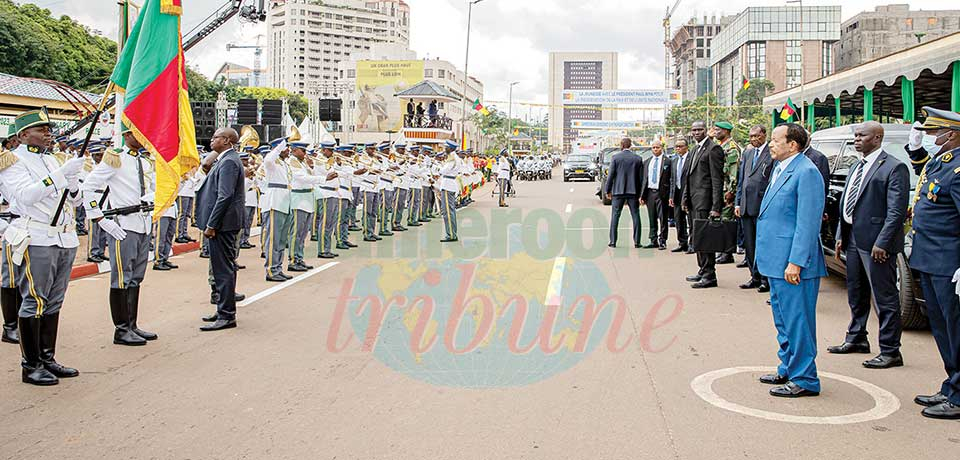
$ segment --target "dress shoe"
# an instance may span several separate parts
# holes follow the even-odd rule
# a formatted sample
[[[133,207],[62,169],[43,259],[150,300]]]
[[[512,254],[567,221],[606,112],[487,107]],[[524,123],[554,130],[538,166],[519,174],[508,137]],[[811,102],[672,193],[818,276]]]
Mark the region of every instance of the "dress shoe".
[[[697,282],[701,280],[702,276],[698,274],[694,274],[696,275],[691,275],[686,277],[685,280],[689,282]]]
[[[384,239],[378,235],[374,235],[373,237],[376,241],[380,241]]]
[[[315,242],[319,241],[319,239],[316,235],[310,237],[310,241]]]
[[[677,247],[671,250],[672,253],[677,253],[686,252],[687,250],[687,248],[680,246],[681,247]]]
[[[251,249],[256,247],[256,246],[247,242],[245,242],[240,244],[240,249]]]
[[[400,226],[394,226],[392,229],[393,232],[401,232],[406,231],[408,230],[404,227]]]
[[[371,237],[365,237],[364,236],[363,241],[368,242],[374,242],[379,241],[375,238]]]
[[[819,392],[808,390],[801,387],[792,382],[789,382],[784,385],[772,388],[769,392],[771,396],[779,397],[792,398],[819,396]]]
[[[783,385],[789,382],[789,377],[777,374],[767,374],[760,377],[759,380],[762,383],[770,385]]]
[[[863,367],[873,369],[885,369],[895,367],[901,367],[904,365],[901,353],[897,353],[897,355],[887,355],[881,354],[873,358],[862,363]]]
[[[380,232],[379,231],[378,236],[384,237],[388,236],[392,236],[395,235],[391,232]]]
[[[235,264],[235,267],[237,271],[246,269],[247,267],[244,265],[239,264]]]
[[[244,300],[245,299],[245,295],[240,293],[235,293],[234,297],[235,302],[240,302]]]
[[[344,244],[350,248],[355,248],[359,246],[351,242],[348,241]]]
[[[227,320],[220,319],[210,324],[200,327],[200,331],[216,331],[234,328],[236,328],[237,324],[235,320]]]
[[[287,266],[289,272],[305,272],[309,270],[305,267],[299,264],[292,264]]]
[[[736,267],[739,268],[748,268],[748,264],[746,259],[736,264]]]
[[[331,259],[336,257],[337,256],[332,253],[320,253],[318,256],[319,258],[324,259]]]
[[[188,235],[186,238],[188,242],[197,242],[198,240],[194,238],[193,238]]]
[[[441,243],[453,242],[457,242],[458,240],[458,238],[445,238],[439,241],[443,242]]]
[[[653,243],[651,243],[641,246],[645,249],[652,249],[658,247],[658,245]]]
[[[771,300],[769,299],[767,299],[766,302],[767,305],[772,305]]]
[[[766,293],[770,291],[770,285],[766,282],[761,282],[761,284],[757,289],[758,293]]]
[[[174,240],[175,243],[182,244],[188,243],[191,241],[185,237],[179,237]]]
[[[348,231],[354,231],[354,232],[358,231],[362,231],[362,228],[358,226],[353,225],[348,227]]]
[[[161,262],[170,269],[177,269],[180,267],[177,265],[172,263],[168,260]]]
[[[615,243],[610,243],[609,242],[608,247],[613,248],[617,247]]]
[[[219,319],[218,312],[217,314],[216,312],[211,315],[202,317],[202,321],[207,322],[215,322]]]
[[[262,259],[266,259],[266,257],[265,253],[261,252],[260,257]]]
[[[701,280],[691,285],[691,288],[696,289],[700,289],[713,288],[718,287],[718,283],[716,279],[711,280],[705,279],[701,279]]]
[[[408,223],[408,226],[411,227],[417,227],[422,226],[422,224],[418,222],[411,222],[413,223]]]
[[[738,247],[736,253],[739,255],[744,255],[745,253],[745,249],[742,247]]]
[[[694,254],[697,252],[691,248],[689,248],[684,252],[687,254]]]
[[[919,395],[915,397],[914,402],[919,405],[927,407],[937,406],[938,405],[948,401],[948,397],[939,392],[933,395]]]
[[[92,256],[87,258],[87,262],[95,263],[99,263],[104,261],[105,259],[101,258],[103,257],[96,256]]]
[[[207,253],[201,252],[199,255],[200,258],[209,259],[210,257],[209,253]]]
[[[746,283],[739,285],[740,290],[741,289],[754,289],[759,288],[761,284],[760,281],[754,280],[752,279]]]
[[[960,406],[956,405],[949,401],[937,405],[925,408],[921,412],[923,416],[930,418],[950,420],[960,420]]]
[[[869,343],[859,343],[855,344],[853,343],[845,342],[841,345],[828,347],[827,352],[835,354],[848,354],[855,353],[870,354],[870,347]]]
[[[315,268],[314,266],[307,264],[301,261],[300,263],[301,267],[303,267],[307,269],[307,270],[311,270]]]
[[[286,273],[281,272],[278,274],[288,280],[290,280],[294,278],[295,277],[286,274]]]
[[[667,245],[660,245],[657,249],[662,251],[667,249],[666,246]]]
[[[644,246],[640,245],[642,244],[636,243],[634,244],[634,248],[641,248]]]
[[[159,271],[169,271],[172,269],[171,268],[162,263],[155,263],[152,268],[152,270]]]
[[[77,229],[76,232],[78,236],[86,236],[88,235],[88,231],[84,229]]]
[[[716,262],[717,265],[730,264],[734,263],[734,259],[732,255],[725,253],[724,253],[717,257]]]
[[[334,247],[336,247],[336,249],[344,250],[348,250],[351,248],[345,244],[338,244]]]
[[[287,278],[279,275],[270,275],[266,276],[265,280],[269,282],[284,282],[288,280]]]

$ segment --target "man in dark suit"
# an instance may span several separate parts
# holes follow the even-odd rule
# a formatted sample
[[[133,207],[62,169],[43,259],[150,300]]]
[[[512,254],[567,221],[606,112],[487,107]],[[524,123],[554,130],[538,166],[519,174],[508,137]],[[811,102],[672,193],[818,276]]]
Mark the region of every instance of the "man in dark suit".
[[[692,219],[720,218],[723,204],[723,169],[725,154],[723,148],[715,143],[708,137],[705,122],[697,121],[692,124],[691,133],[697,144],[687,172],[687,185],[683,193],[683,204],[692,215]],[[716,267],[716,253],[697,251],[699,270],[697,274],[687,277],[687,281],[693,282],[692,288],[698,289],[717,287]]]
[[[201,331],[215,331],[236,327],[236,279],[237,265],[235,264],[237,248],[236,240],[244,222],[245,184],[242,163],[234,147],[238,141],[238,135],[235,130],[228,128],[220,128],[211,140],[211,147],[218,155],[216,162],[210,170],[203,184],[197,191],[196,226],[203,229],[203,234],[210,242],[210,260],[213,273],[215,288],[219,295],[216,319],[211,324],[201,327]]]
[[[808,145],[803,152],[805,156],[812,161],[820,173],[824,181],[824,192],[826,197],[829,190],[830,166],[829,161],[824,154],[817,150],[812,148]]]
[[[670,251],[692,253],[692,250],[689,243],[689,235],[688,231],[692,226],[689,221],[689,215],[682,204],[683,190],[687,182],[686,178],[689,165],[689,146],[686,139],[678,139],[675,144],[676,157],[673,161],[671,176],[669,206],[673,208],[674,218],[676,224],[678,241],[678,247]]]
[[[875,301],[880,327],[879,342],[881,354],[863,363],[864,367],[877,369],[903,366],[903,360],[900,351],[902,329],[901,308],[897,283],[897,256],[904,251],[904,226],[910,193],[909,172],[906,165],[881,149],[884,133],[882,126],[873,120],[856,126],[854,147],[864,157],[855,168],[851,168],[841,201],[841,212],[835,256],[839,261],[842,250],[846,255],[846,281],[852,318],[843,344],[827,348],[831,354],[870,353],[866,325],[871,307],[871,292]]]
[[[739,168],[734,213],[740,220],[744,236],[743,243],[745,251],[747,265],[752,275],[748,282],[740,285],[740,289],[757,289],[761,293],[769,291],[769,283],[759,272],[755,264],[757,218],[762,201],[768,186],[774,162],[771,157],[767,140],[767,131],[764,125],[756,125],[749,132],[751,148],[745,151]]]
[[[621,140],[621,151],[612,157],[608,175],[603,188],[604,195],[611,200],[612,209],[609,238],[610,237],[609,247],[616,247],[618,225],[622,209],[625,204],[629,207],[633,223],[633,241],[636,248],[640,248],[641,225],[639,211],[639,198],[644,181],[643,161],[639,156],[630,150],[632,143],[628,137]]]
[[[663,153],[663,144],[659,141],[655,141],[652,145],[653,156],[644,162],[645,176],[641,193],[641,204],[646,206],[650,224],[650,243],[644,248],[658,248],[665,251],[669,228],[669,199],[671,188],[671,170],[672,160]]]

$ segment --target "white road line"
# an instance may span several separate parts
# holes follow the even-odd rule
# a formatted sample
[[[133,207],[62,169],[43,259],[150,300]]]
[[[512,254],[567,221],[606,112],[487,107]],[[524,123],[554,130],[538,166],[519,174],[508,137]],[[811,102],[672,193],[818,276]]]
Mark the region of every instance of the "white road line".
[[[292,286],[310,277],[339,264],[339,262],[330,262],[324,265],[297,276],[290,280],[273,287],[260,292],[252,296],[237,304],[238,307],[245,307],[255,302]]]
[[[547,287],[543,303],[546,306],[559,306],[562,302],[562,285],[567,257],[557,257],[555,260],[550,278]]]
[[[571,213],[572,209],[572,203],[568,203],[565,208],[565,213]]]

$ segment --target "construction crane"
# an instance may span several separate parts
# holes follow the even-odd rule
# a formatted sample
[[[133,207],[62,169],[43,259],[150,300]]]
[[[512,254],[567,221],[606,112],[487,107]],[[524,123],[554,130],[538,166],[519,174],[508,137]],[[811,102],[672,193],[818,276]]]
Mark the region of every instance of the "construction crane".
[[[260,42],[263,35],[257,35],[257,40],[255,45],[240,45],[233,43],[228,43],[226,46],[227,51],[231,51],[233,49],[254,49],[255,51],[254,57],[253,80],[250,84],[250,86],[262,86],[261,76],[262,70],[262,57],[263,47]]]
[[[664,56],[665,96],[666,100],[664,104],[664,136],[667,136],[667,116],[669,109],[669,91],[672,87],[671,83],[670,66],[670,46],[671,18],[680,4],[681,0],[676,0],[672,7],[666,9],[663,21],[664,35]]]

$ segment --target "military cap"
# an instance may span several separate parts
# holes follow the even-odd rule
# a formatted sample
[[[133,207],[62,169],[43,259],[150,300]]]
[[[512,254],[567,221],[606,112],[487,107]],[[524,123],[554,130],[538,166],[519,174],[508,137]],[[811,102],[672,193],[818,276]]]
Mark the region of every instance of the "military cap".
[[[323,149],[333,149],[337,146],[335,142],[321,142],[320,144],[320,148]]]
[[[293,142],[289,144],[289,147],[293,149],[298,149],[307,150],[309,146],[309,143],[305,142]]]
[[[342,145],[335,148],[336,153],[337,152],[349,152],[353,151],[353,146],[349,145]]]
[[[926,118],[919,130],[934,130],[945,129],[960,130],[960,114],[946,110],[936,109],[931,107],[925,106],[922,111]]]
[[[414,151],[418,151],[422,148],[418,145],[411,145],[409,148],[409,150]]]
[[[55,139],[56,142],[62,142],[66,143],[67,142],[69,138],[66,136],[60,136]]]
[[[397,149],[406,149],[406,145],[402,143],[399,142],[394,144],[394,148]]]
[[[263,154],[268,154],[272,149],[273,148],[269,145],[265,145],[261,146],[257,149],[258,153]]]
[[[458,145],[457,143],[451,140],[446,140],[444,144],[445,147],[448,148],[453,149],[457,149]]]
[[[243,151],[245,152],[239,154],[239,158],[242,160],[243,159],[248,159],[250,158],[250,154],[246,151]]]
[[[283,143],[286,142],[286,138],[282,137],[274,140],[269,143],[270,148],[275,148],[279,146]]]
[[[421,149],[423,152],[428,153],[432,153],[433,151],[433,149],[429,146],[422,146]]]
[[[362,147],[369,148],[376,148],[377,146],[377,144],[375,143],[367,143]]]
[[[104,143],[112,141],[112,137],[109,136],[99,137],[99,141]],[[123,129],[126,129],[124,125]]]
[[[38,110],[33,110],[22,113],[16,117],[14,122],[15,134],[19,134],[25,129],[38,126],[45,126],[43,125],[53,127],[45,107]]]
[[[720,122],[716,122],[714,126],[718,128],[725,129],[725,130],[732,131],[734,128],[732,124],[728,122],[724,121],[718,121]]]
[[[380,152],[387,151],[390,149],[390,143],[384,142],[385,143],[381,143],[377,148]]]
[[[90,154],[96,153],[100,153],[104,151],[105,150],[105,146],[101,144],[97,143],[98,144],[90,144],[87,149],[87,152],[92,153]]]
[[[499,155],[505,155],[507,154],[507,150],[508,149],[504,148],[500,151]]]

